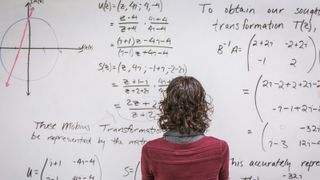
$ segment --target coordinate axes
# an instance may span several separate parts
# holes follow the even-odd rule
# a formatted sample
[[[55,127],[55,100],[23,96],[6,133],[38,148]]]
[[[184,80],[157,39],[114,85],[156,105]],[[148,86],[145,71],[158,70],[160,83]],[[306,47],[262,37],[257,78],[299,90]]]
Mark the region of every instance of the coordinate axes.
[[[82,47],[32,47],[32,43],[31,23],[32,15],[35,10],[35,7],[32,7],[30,3],[26,3],[27,11],[27,16],[23,31],[22,36],[20,40],[19,45],[18,47],[6,47],[2,46],[1,45],[0,50],[4,49],[9,50],[16,50],[16,54],[13,63],[10,67],[11,67],[9,73],[8,71],[9,74],[5,83],[5,86],[8,87],[10,86],[10,82],[17,63],[17,61],[22,58],[20,58],[20,54],[21,50],[26,50],[28,51],[27,56],[27,89],[26,94],[29,96],[31,94],[30,89],[30,68],[31,54],[31,50],[72,50],[80,52],[84,52],[82,51],[89,48],[85,45],[80,46]],[[27,30],[28,32],[28,45],[27,47],[23,47],[23,43],[26,38]]]

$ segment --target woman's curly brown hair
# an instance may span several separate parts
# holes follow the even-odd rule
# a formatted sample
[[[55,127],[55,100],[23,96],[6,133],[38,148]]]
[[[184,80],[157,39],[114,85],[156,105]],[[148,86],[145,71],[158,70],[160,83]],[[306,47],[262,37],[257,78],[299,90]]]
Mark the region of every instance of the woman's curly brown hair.
[[[189,76],[180,76],[173,79],[168,86],[165,92],[166,93],[163,100],[160,103],[160,117],[158,122],[161,129],[166,131],[171,130],[175,130],[181,133],[185,134],[185,133],[189,134],[191,131],[204,133],[209,126],[209,122],[211,121],[208,116],[208,112],[214,111],[210,104],[206,99],[206,95],[205,91],[200,82],[193,77]]]

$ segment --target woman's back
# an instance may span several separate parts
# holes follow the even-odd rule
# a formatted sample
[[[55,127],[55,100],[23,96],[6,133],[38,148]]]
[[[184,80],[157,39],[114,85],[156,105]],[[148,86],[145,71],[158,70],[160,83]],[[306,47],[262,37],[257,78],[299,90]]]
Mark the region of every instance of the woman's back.
[[[213,137],[203,136],[209,125],[210,120],[209,114],[213,109],[207,101],[205,91],[200,82],[193,77],[181,76],[173,79],[169,84],[165,92],[164,98],[160,103],[160,116],[158,122],[161,129],[165,131],[164,137],[151,141],[143,146],[141,160],[142,179],[145,180],[223,180],[228,180],[229,172],[229,149],[226,142]]]
[[[143,156],[141,166],[143,176],[142,180],[148,180],[152,179],[161,180],[221,180],[227,180],[229,172],[228,173],[229,150],[226,142],[209,136],[206,136],[192,143],[182,144],[173,143],[161,138],[148,142],[143,148],[142,152]]]

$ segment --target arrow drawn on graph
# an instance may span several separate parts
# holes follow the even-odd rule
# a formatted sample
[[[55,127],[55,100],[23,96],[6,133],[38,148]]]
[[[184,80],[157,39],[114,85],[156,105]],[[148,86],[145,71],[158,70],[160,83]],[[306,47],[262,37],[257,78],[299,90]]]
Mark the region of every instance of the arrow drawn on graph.
[[[34,7],[29,8],[28,6],[28,12],[29,12],[28,16],[24,29],[22,37],[20,41],[19,47],[16,54],[15,59],[9,74],[8,78],[6,82],[6,87],[9,87],[10,86],[9,82],[11,78],[13,71],[16,65],[17,61],[19,58],[20,52],[23,44],[23,40],[24,41],[27,28],[30,21],[31,16],[34,10]],[[30,12],[29,10],[30,8]]]

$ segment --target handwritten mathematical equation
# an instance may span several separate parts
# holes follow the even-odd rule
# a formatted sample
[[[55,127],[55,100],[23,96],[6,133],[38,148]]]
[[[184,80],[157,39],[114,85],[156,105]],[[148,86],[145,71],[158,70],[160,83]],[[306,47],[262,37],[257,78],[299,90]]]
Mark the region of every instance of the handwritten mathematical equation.
[[[167,27],[169,23],[167,17],[159,17],[149,16],[146,23],[145,21],[142,22],[139,20],[137,15],[128,16],[122,15],[119,19],[118,25],[120,33],[130,34],[130,36],[124,37],[120,35],[116,41],[116,49],[118,49],[118,57],[122,58],[125,57],[133,57],[156,56],[169,56],[169,50],[173,49],[173,46],[171,46],[172,38],[155,35],[154,32],[167,32]],[[151,37],[149,38],[145,38],[145,32],[142,30],[140,33],[139,28],[146,28]],[[115,23],[111,21],[110,26],[114,27]],[[110,47],[115,47],[114,43],[111,43]],[[143,38],[139,38],[142,34]]]
[[[169,23],[168,18],[165,16],[150,16],[144,19],[141,17],[135,14],[129,16],[127,15],[121,15],[116,23],[114,22],[110,22],[110,27],[115,27],[116,24],[120,33],[127,33],[133,32],[131,33],[136,33],[141,32],[139,33],[145,32],[153,34],[153,32],[159,33],[160,32],[165,33],[167,30]]]
[[[304,105],[292,106],[294,105],[288,106],[280,105],[271,109],[274,111],[279,112],[281,113],[282,112],[296,112],[313,113],[319,113],[320,111],[320,105],[316,106],[314,105],[310,105],[302,104]]]
[[[122,176],[125,177],[129,177],[133,176],[133,180],[138,180],[138,173],[140,170],[140,163],[141,165],[140,160],[136,165],[135,167],[129,166],[124,167],[123,171],[124,171]]]
[[[34,166],[28,167],[26,175],[27,179],[48,180],[58,180],[62,179],[83,180],[98,180],[102,178],[102,170],[100,162],[97,155],[92,156],[94,157],[84,158],[81,157],[71,160],[49,158],[45,158],[44,162],[42,167],[38,167]],[[66,173],[62,170],[69,172],[78,172],[74,174],[70,173]]]
[[[117,42],[117,48],[132,47],[142,46],[144,47],[148,46],[149,47],[155,46],[156,47],[160,46],[161,47],[169,48],[172,43],[172,42],[171,38],[166,38],[164,39],[152,37],[148,38],[136,38],[132,36],[127,38],[123,37],[118,37]]]
[[[114,106],[120,118],[132,121],[156,121],[159,117],[159,109],[158,111],[159,104],[158,100],[152,99],[150,100],[146,99],[140,100],[134,99],[126,99],[126,101],[122,106],[119,102],[118,104],[114,104]]]
[[[131,57],[152,56],[157,56],[161,55],[164,56],[168,56],[169,54],[169,50],[173,48],[171,45],[171,38],[167,38],[163,39],[152,37],[145,39],[147,38],[141,39],[132,36],[128,38],[118,37],[117,44],[118,53],[118,57]],[[111,47],[115,46],[111,43]]]
[[[130,38],[124,38],[120,36],[117,38],[116,43],[111,43],[110,47],[117,52],[118,58],[149,57],[157,56],[166,57],[170,54],[170,50],[174,48],[171,45],[172,38],[168,37],[162,37],[167,35],[166,34],[169,24],[168,17],[164,15],[154,15],[151,13],[162,12],[163,7],[162,0],[151,2],[153,1],[133,1],[129,2],[121,0],[116,2],[112,2],[105,0],[104,2],[100,2],[98,6],[100,10],[101,8],[104,12],[108,12],[112,13],[114,8],[119,15],[116,21],[113,20],[109,22],[109,26],[113,29],[118,30],[120,34],[126,34]],[[150,13],[147,17],[140,13],[138,13],[142,11],[146,11]],[[138,37],[145,37],[148,33],[151,37],[147,39]],[[126,14],[121,13],[126,11]]]
[[[262,81],[261,86],[265,88],[273,88],[282,90],[289,89],[316,89],[320,88],[320,80],[311,81],[309,80],[301,80],[299,81],[295,80],[291,81],[279,80],[274,81],[272,80],[265,79],[263,80]]]
[[[305,38],[284,40],[279,40],[267,39],[259,38],[257,34],[254,34],[248,42],[247,46],[243,45],[243,42],[239,42],[235,40],[231,40],[219,43],[216,49],[216,53],[219,55],[245,55],[246,57],[247,70],[249,71],[253,69],[253,68],[266,67],[282,68],[285,67],[292,69],[300,69],[304,68],[305,73],[310,73],[314,68],[318,59],[318,54],[320,54],[314,41],[311,35]],[[273,56],[273,54],[277,54],[277,52],[281,53],[286,52],[286,55],[280,59],[277,57]],[[281,61],[281,64],[277,63]],[[308,57],[306,60],[306,55]]]
[[[158,12],[162,12],[163,7],[162,0],[146,1],[145,0],[139,1],[140,0],[134,1],[129,1],[119,0],[115,0],[115,2],[109,1],[110,0],[107,0],[99,2],[98,7],[100,9],[105,12],[110,12],[115,11],[119,13],[122,12],[132,11],[136,11],[141,12],[141,11],[150,12],[156,11]]]
[[[144,95],[156,93],[161,92],[159,93],[163,93],[170,82],[170,80],[161,78],[160,77],[156,83],[153,82],[153,81],[146,79],[139,78],[135,79],[129,79],[125,78],[119,83],[112,83],[112,87],[117,88],[121,88],[121,91],[125,93],[127,95],[140,95],[138,94]]]
[[[275,99],[272,105],[268,105],[263,103],[265,97],[260,95],[272,91],[276,93],[280,96],[282,96],[284,92],[290,91],[295,94],[299,93],[295,90],[299,89],[303,89],[308,90],[308,93],[316,93],[320,85],[318,80],[300,80],[288,81],[278,80],[276,81],[265,79],[262,74],[257,81],[253,98],[255,103],[254,104],[256,111],[261,123],[263,124],[263,129],[261,133],[261,140],[262,150],[266,152],[269,150],[272,150],[276,148],[287,149],[291,148],[296,149],[304,147],[305,148],[318,148],[319,142],[319,138],[310,136],[307,135],[311,132],[315,133],[317,130],[317,126],[314,120],[309,118],[314,117],[320,112],[320,106],[317,104],[307,104],[300,101],[297,103],[287,103],[279,102]],[[301,124],[306,124],[301,126],[292,128],[292,127],[287,125],[288,122],[283,122],[283,124],[278,127],[274,127],[275,120],[274,119],[289,115],[293,115],[297,113],[304,113],[309,114],[308,121],[298,120]],[[292,131],[296,134],[300,134],[302,133],[304,137],[310,139],[298,139],[300,138],[293,139],[286,134],[284,134],[288,131]],[[250,89],[243,89],[244,95],[249,95]],[[272,119],[269,116],[271,112],[274,112]],[[306,91],[299,92],[300,93],[306,93]],[[247,134],[252,134],[252,130]],[[295,100],[295,97],[290,99]],[[315,123],[315,124],[310,125],[310,123]],[[275,90],[282,90],[280,91],[273,91]],[[270,113],[264,113],[269,111]]]
[[[136,63],[129,63],[121,62],[117,63],[107,62],[100,62],[98,65],[97,71],[102,72],[113,72],[119,74],[124,74],[122,73],[129,74],[134,73],[142,75],[147,74],[153,74],[155,73],[161,75],[171,75],[169,74],[176,75],[183,75],[187,74],[188,70],[186,65],[184,64],[180,65],[168,64],[154,64],[148,65],[141,63],[142,64]]]
[[[123,98],[119,99],[117,103],[114,104],[114,107],[119,117],[123,119],[134,121],[153,121],[158,120],[159,116],[160,96],[154,96],[154,94],[163,94],[170,82],[171,78],[161,78],[163,77],[153,79],[145,78],[129,78],[125,77],[118,82],[113,82],[112,87],[120,90],[116,91],[121,93]]]

